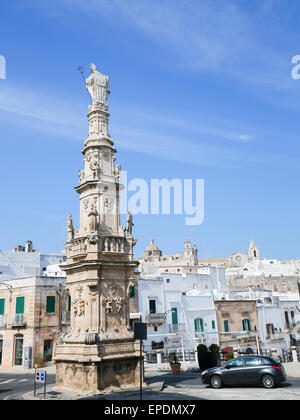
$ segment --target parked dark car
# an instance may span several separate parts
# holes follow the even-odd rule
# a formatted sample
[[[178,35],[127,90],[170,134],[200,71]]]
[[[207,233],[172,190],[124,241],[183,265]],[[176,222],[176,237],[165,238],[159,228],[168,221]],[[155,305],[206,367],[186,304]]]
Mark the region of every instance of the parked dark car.
[[[262,385],[266,388],[274,388],[286,380],[286,376],[284,368],[281,363],[270,357],[262,356],[247,356],[249,355],[236,358],[220,366],[209,369],[202,372],[202,382],[210,385],[214,388],[220,388],[225,385]]]

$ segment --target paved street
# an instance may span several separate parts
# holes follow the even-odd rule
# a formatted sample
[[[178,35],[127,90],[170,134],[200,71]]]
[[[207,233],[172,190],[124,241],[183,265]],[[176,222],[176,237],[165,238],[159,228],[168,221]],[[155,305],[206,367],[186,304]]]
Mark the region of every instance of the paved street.
[[[33,379],[34,371],[30,370],[28,373],[12,371],[11,373],[8,371],[0,372],[0,400],[2,400],[15,397],[18,398],[24,393],[33,390]],[[50,385],[55,383],[55,374],[51,373],[47,375],[47,383]],[[43,389],[43,385],[38,385],[38,392],[42,393]]]
[[[198,372],[192,373],[185,372],[178,376],[167,373],[156,373],[152,372],[148,374],[148,383],[153,383],[164,380],[166,387],[163,392],[163,398],[167,397],[171,398],[172,394],[175,399],[192,399],[197,398],[213,400],[226,399],[242,399],[253,400],[276,399],[283,400],[300,399],[300,378],[295,378],[289,377],[287,381],[277,388],[269,390],[267,390],[261,387],[228,387],[218,390],[213,389],[206,385],[202,384],[201,380],[201,376]]]
[[[143,391],[143,400],[167,400],[171,401],[178,400],[227,400],[231,399],[242,400],[300,400],[300,377],[297,378],[289,377],[286,383],[275,389],[267,390],[261,387],[228,387],[218,390],[213,389],[201,383],[201,377],[199,372],[183,372],[178,377],[169,372],[162,372],[148,371],[146,375],[146,383],[148,384]],[[22,370],[18,371],[13,370],[9,371],[0,371],[0,399],[21,399],[23,394],[33,391],[33,370],[27,371]],[[106,394],[98,397],[107,400],[139,400],[139,393],[137,389],[136,391],[128,391]],[[55,372],[53,367],[49,369],[48,376],[49,393],[48,398],[57,398],[59,394],[53,391],[53,386],[55,383]],[[163,391],[158,391],[156,385],[164,382],[164,387]],[[41,397],[43,393],[43,387],[40,385],[38,393]],[[59,396],[63,399],[67,396]]]

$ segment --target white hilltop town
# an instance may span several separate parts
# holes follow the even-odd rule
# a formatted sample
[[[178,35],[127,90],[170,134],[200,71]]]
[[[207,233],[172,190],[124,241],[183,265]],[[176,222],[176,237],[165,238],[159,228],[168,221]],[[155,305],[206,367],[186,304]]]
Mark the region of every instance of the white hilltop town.
[[[128,210],[126,226],[122,226],[120,216],[121,166],[115,163],[116,146],[109,133],[108,97],[111,92],[108,76],[99,72],[95,65],[90,64],[91,75],[85,80],[91,103],[88,107],[87,137],[83,143],[83,164],[75,190],[78,194],[79,220],[74,220],[69,214],[66,229],[68,237],[64,251],[59,254],[44,254],[38,249],[34,249],[32,240],[8,250],[0,251],[0,367],[5,369],[17,366],[29,369],[51,363],[56,365],[56,386],[83,392],[111,391],[116,388],[137,387],[144,379],[143,366],[164,363],[174,350],[182,362],[195,363],[197,348],[200,344],[208,347],[216,343],[222,351],[229,348],[235,354],[243,353],[267,354],[279,359],[300,346],[300,260],[280,261],[276,259],[261,259],[258,245],[251,239],[247,252],[238,251],[222,258],[200,258],[196,244],[185,238],[182,254],[165,255],[153,238],[140,258],[135,259],[134,248],[136,241],[133,230],[133,216]],[[135,324],[141,320],[146,324],[147,336],[143,344],[142,360],[138,341],[134,339]]]
[[[276,259],[260,259],[259,247],[251,240],[247,253],[237,252],[225,258],[204,259],[198,257],[198,248],[186,239],[181,254],[165,255],[152,238],[142,257],[138,258],[139,266],[135,269],[128,294],[129,309],[128,322],[130,330],[140,318],[147,324],[147,338],[144,342],[145,363],[160,363],[167,360],[167,354],[176,350],[184,362],[195,361],[195,354],[198,344],[218,344],[221,348],[230,347],[237,352],[264,352],[279,356],[300,343],[300,290],[299,260],[280,261]],[[60,254],[44,254],[34,249],[31,240],[24,246],[19,245],[10,250],[0,251],[0,366],[5,368],[17,365],[34,366],[35,361],[43,360],[51,363],[55,359],[58,347],[70,330],[72,311],[79,298],[72,300],[65,271],[66,255],[65,250]]]

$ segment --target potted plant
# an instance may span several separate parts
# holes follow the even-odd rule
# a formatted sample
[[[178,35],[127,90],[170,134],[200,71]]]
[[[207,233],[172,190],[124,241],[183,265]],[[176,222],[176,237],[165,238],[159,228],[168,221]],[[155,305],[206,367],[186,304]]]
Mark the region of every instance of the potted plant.
[[[227,361],[229,361],[233,359],[234,357],[233,348],[231,347],[225,347],[222,352],[224,356],[224,359]]]
[[[172,372],[175,375],[179,375],[180,373],[180,368],[181,364],[179,362],[178,358],[176,354],[176,352],[173,352],[169,354],[168,358]]]
[[[44,358],[40,356],[37,356],[35,359],[34,366],[35,368],[39,368],[44,367]]]
[[[220,355],[219,351],[220,349],[218,345],[216,344],[212,344],[209,346],[208,359],[208,364],[210,368],[215,367],[220,365]]]
[[[207,356],[208,351],[207,347],[203,344],[199,344],[197,347],[197,351],[198,361],[199,367],[201,371],[208,369],[208,354]]]

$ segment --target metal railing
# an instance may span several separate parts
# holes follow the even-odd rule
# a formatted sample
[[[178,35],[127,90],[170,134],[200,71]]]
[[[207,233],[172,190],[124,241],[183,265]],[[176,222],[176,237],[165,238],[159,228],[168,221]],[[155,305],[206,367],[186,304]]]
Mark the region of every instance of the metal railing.
[[[163,349],[165,350],[150,351],[146,351],[145,354],[145,362],[151,364],[157,364],[159,358],[157,353],[161,353],[160,354],[161,363],[169,363],[169,355],[175,351],[175,350],[167,350]],[[196,360],[196,356],[195,351],[191,350],[184,350],[184,353],[180,350],[176,350],[176,354],[177,358],[178,358],[179,362],[195,362]],[[184,358],[183,355],[184,354]]]
[[[61,323],[64,324],[70,324],[70,321],[71,315],[70,311],[62,311],[61,318]]]
[[[173,333],[184,332],[185,330],[185,324],[169,324],[168,327],[169,333]]]

